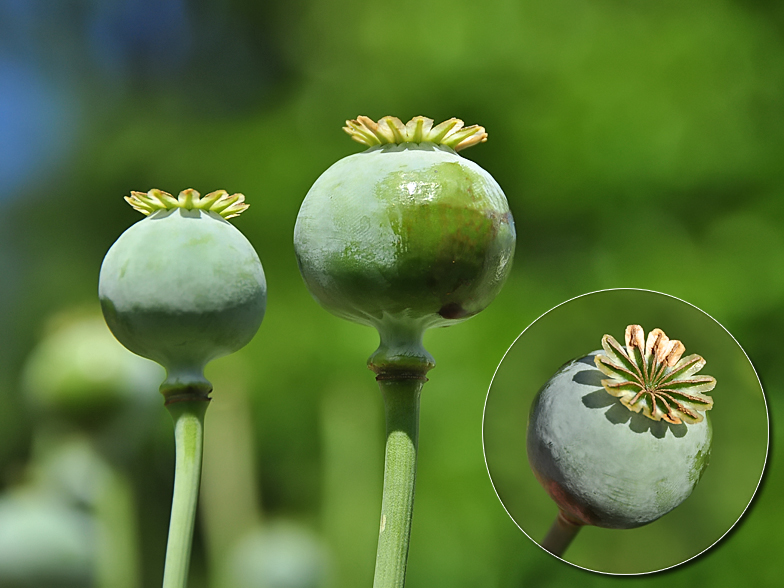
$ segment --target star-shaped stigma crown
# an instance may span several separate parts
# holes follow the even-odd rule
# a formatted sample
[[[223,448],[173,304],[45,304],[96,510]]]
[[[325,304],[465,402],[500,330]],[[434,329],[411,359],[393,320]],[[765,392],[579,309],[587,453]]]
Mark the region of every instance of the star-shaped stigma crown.
[[[487,133],[483,127],[476,125],[465,127],[463,121],[456,118],[452,118],[434,126],[434,120],[418,115],[405,124],[397,117],[387,116],[383,117],[376,122],[366,116],[358,116],[357,119],[347,120],[344,129],[354,140],[369,147],[386,144],[415,143],[429,142],[439,145],[445,145],[457,151],[487,141]]]
[[[642,327],[638,325],[628,325],[625,334],[625,350],[612,336],[605,334],[601,340],[605,355],[597,355],[594,359],[596,365],[609,379],[602,380],[602,384],[607,392],[616,397],[630,410],[644,415],[656,421],[664,420],[673,424],[693,424],[703,421],[704,412],[713,408],[713,399],[705,394],[715,388],[716,380],[712,376],[696,375],[704,366],[706,362],[701,356],[694,354],[684,357],[685,347],[680,341],[669,339],[661,329],[653,329],[646,339]]]
[[[132,191],[130,196],[124,198],[134,209],[145,215],[149,215],[159,210],[172,210],[176,208],[181,208],[189,210],[202,210],[216,213],[225,219],[236,217],[249,207],[243,194],[237,193],[230,195],[224,190],[217,190],[202,197],[196,190],[188,189],[181,191],[176,199],[168,193],[158,189],[151,189],[147,193]]]

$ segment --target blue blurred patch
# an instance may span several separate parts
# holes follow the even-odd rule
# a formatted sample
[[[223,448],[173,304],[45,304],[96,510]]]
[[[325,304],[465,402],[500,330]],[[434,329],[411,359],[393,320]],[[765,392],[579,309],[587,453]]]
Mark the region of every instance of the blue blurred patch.
[[[96,64],[108,74],[120,77],[157,75],[163,76],[181,67],[187,58],[191,45],[190,27],[184,0],[117,0],[112,2],[102,2],[94,5],[92,13],[88,17],[88,30],[91,54]]]
[[[73,134],[73,108],[64,91],[52,85],[38,69],[20,60],[0,57],[0,200],[13,197],[16,190],[32,177],[37,176],[63,152]]]

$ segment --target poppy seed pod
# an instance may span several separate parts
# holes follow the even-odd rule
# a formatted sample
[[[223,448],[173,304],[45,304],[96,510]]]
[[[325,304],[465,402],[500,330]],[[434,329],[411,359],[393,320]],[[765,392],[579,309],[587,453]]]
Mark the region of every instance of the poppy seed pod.
[[[159,190],[151,190],[147,193],[134,192],[128,200],[135,208],[149,216],[125,231],[107,253],[100,271],[99,296],[106,321],[116,338],[133,352],[158,362],[166,368],[168,377],[160,389],[167,395],[188,390],[208,394],[211,388],[203,375],[203,368],[210,360],[236,351],[249,342],[261,324],[266,304],[266,285],[264,273],[257,254],[245,237],[226,220],[248,208],[241,194],[228,195],[225,191],[212,192],[203,198],[194,190],[183,190],[177,199]]]
[[[528,458],[537,478],[560,509],[562,516],[571,524],[623,529],[636,527],[652,522],[678,506],[691,494],[707,466],[711,447],[712,429],[706,411],[713,407],[713,399],[707,395],[715,386],[716,380],[710,376],[696,375],[706,363],[699,355],[682,356],[685,348],[680,341],[670,340],[660,329],[654,329],[646,339],[639,324],[627,327],[625,348],[607,334],[602,340],[603,349],[567,363],[539,391],[531,407],[527,435]]]
[[[162,379],[162,367],[129,352],[113,337],[101,316],[73,312],[58,316],[54,322],[57,326],[50,329],[29,355],[24,368],[21,383],[32,407],[44,415],[61,419],[93,432],[102,431],[120,432],[124,428],[119,424],[126,419],[134,420],[152,406],[156,399],[155,388]],[[128,442],[127,431],[123,431],[124,439]],[[125,443],[123,447],[130,447],[134,443]],[[139,427],[134,427],[134,432],[141,432]]]
[[[453,118],[434,127],[432,120],[418,116],[405,125],[395,117],[383,117],[377,124],[366,116],[347,122],[346,132],[369,149],[341,159],[324,172],[312,186],[301,207],[295,227],[294,244],[302,276],[315,299],[329,311],[345,319],[376,327],[381,336],[381,346],[369,363],[378,372],[395,363],[399,370],[404,363],[433,365],[432,359],[419,343],[426,328],[451,324],[471,317],[486,307],[499,292],[510,270],[515,244],[514,223],[505,197],[497,182],[480,166],[458,155],[455,151],[486,140],[483,127],[463,127],[463,122]]]
[[[421,344],[426,328],[449,325],[473,316],[486,307],[498,293],[510,271],[515,242],[515,228],[504,193],[492,177],[479,166],[459,156],[456,151],[487,139],[484,129],[475,125],[464,129],[462,121],[451,119],[433,127],[433,120],[419,116],[404,125],[398,118],[384,117],[377,123],[364,116],[347,122],[346,132],[369,149],[361,153],[345,157],[326,170],[311,187],[299,211],[294,233],[295,250],[303,279],[316,301],[338,317],[376,327],[381,343],[367,363],[375,373],[384,400],[387,435],[382,502],[374,586],[400,588],[404,586],[413,508],[418,440],[420,392],[435,361]]]

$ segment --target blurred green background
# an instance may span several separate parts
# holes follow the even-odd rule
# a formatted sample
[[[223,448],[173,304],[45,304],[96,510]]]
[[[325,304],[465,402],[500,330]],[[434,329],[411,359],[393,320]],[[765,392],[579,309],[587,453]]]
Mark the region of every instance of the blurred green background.
[[[297,210],[310,185],[332,162],[359,149],[340,129],[346,118],[425,115],[441,121],[452,116],[487,127],[490,141],[464,153],[494,175],[509,198],[519,237],[514,270],[504,290],[487,310],[464,324],[427,333],[424,343],[437,361],[422,399],[419,475],[408,574],[408,587],[602,586],[618,583],[678,586],[695,584],[777,586],[781,575],[782,465],[775,448],[782,435],[774,424],[784,408],[780,334],[784,319],[784,5],[774,0],[616,0],[364,1],[0,0],[0,400],[1,515],[18,519],[16,528],[0,519],[0,529],[44,529],[60,515],[63,542],[84,536],[83,544],[69,546],[70,571],[62,586],[110,585],[111,569],[129,568],[127,587],[160,584],[172,479],[173,445],[168,414],[136,406],[137,426],[100,428],[93,419],[37,405],[23,368],[41,340],[81,313],[95,313],[99,265],[110,244],[140,216],[121,200],[131,190],[223,189],[244,192],[252,208],[234,221],[259,251],[269,282],[268,314],[255,340],[236,356],[217,361],[208,373],[217,388],[207,421],[205,484],[194,555],[192,587],[220,585],[224,567],[235,585],[370,586],[382,480],[383,422],[381,399],[365,361],[378,344],[375,332],[328,315],[311,299],[299,276],[291,242]],[[572,296],[608,287],[650,288],[683,298],[711,314],[735,336],[755,365],[766,390],[774,428],[768,471],[753,506],[728,539],[683,569],[638,579],[609,578],[569,567],[540,550],[516,528],[495,496],[483,460],[481,436],[483,402],[494,369],[510,343],[535,317]],[[52,564],[43,560],[7,574],[3,586],[56,586],[55,580],[25,580],[24,574]],[[100,549],[105,528],[127,530],[113,538],[128,557],[114,564]],[[5,533],[15,545],[24,545],[22,530]]]

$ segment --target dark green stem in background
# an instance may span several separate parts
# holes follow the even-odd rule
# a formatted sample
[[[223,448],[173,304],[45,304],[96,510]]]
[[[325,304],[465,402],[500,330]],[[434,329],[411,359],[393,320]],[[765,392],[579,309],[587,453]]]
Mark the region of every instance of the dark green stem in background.
[[[140,588],[139,568],[138,535],[136,523],[136,506],[134,502],[132,485],[123,473],[110,466],[96,500],[95,515],[100,524],[100,533],[97,547],[98,551],[96,575],[96,588]]]
[[[187,582],[196,510],[198,498],[202,460],[204,415],[209,402],[207,397],[195,397],[191,399],[179,399],[167,402],[167,407],[174,420],[176,456],[174,489],[163,582],[163,588],[186,588]]]
[[[541,544],[542,547],[560,558],[583,525],[572,521],[569,517],[559,510],[558,516],[551,527]]]
[[[386,380],[382,374],[378,379],[385,405],[387,435],[385,457],[384,480],[379,538],[373,588],[400,588],[404,586],[413,508],[416,471],[420,393],[426,377],[400,377]]]

